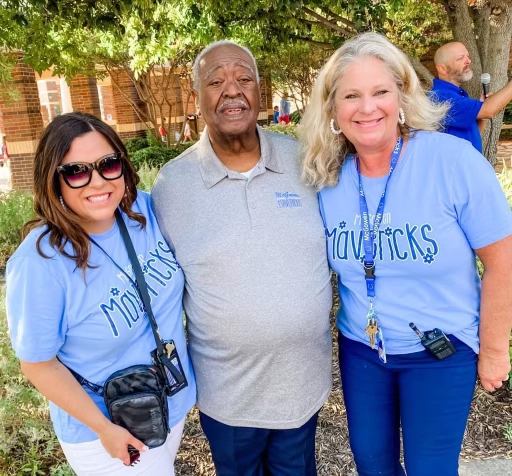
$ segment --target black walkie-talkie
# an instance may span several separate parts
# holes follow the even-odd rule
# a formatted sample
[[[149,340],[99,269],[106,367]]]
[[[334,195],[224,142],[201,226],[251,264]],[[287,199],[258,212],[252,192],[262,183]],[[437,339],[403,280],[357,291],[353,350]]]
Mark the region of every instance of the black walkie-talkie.
[[[455,353],[456,350],[448,338],[440,329],[436,328],[423,333],[417,328],[415,324],[411,322],[409,325],[413,331],[417,334],[421,341],[422,345],[434,355],[438,359],[443,359]]]

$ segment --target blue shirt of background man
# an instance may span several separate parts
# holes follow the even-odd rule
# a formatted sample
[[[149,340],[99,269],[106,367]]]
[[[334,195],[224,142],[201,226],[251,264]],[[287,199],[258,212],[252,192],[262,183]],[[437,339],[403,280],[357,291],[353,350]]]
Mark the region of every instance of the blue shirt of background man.
[[[12,344],[18,358],[28,362],[44,362],[57,355],[61,362],[91,382],[102,385],[107,377],[115,371],[137,364],[151,364],[150,353],[156,346],[150,324],[133,284],[97,246],[91,246],[90,264],[97,267],[87,268],[85,279],[74,261],[55,251],[50,245],[47,234],[41,241],[42,251],[51,258],[45,260],[37,253],[36,242],[42,231],[41,227],[32,231],[7,263],[7,314]],[[146,280],[153,310],[163,339],[174,339],[189,386],[168,399],[170,427],[181,421],[195,403],[196,389],[192,366],[188,357],[182,317],[182,299],[184,287],[184,275],[159,229],[147,193],[139,191],[133,210],[147,217],[147,227],[143,230],[123,214]],[[67,443],[79,443],[96,440],[98,436],[89,428],[50,402],[50,415],[58,438]],[[135,278],[117,223],[108,232],[91,236],[131,278]],[[103,398],[83,387],[104,414],[108,414]],[[65,248],[68,253],[74,253],[68,242]]]
[[[444,128],[444,132],[467,140],[480,152],[482,152],[482,142],[480,133],[477,122],[477,117],[483,104],[480,100],[471,98],[463,88],[446,81],[435,78],[433,82],[433,86],[430,93],[431,98],[438,102],[450,102],[451,106],[443,122]]]
[[[481,283],[478,275],[474,250],[487,246],[512,234],[512,213],[492,167],[487,160],[467,142],[446,134],[421,131],[411,137],[388,183],[382,220],[374,245],[375,267],[375,309],[382,327],[388,354],[405,354],[424,350],[419,339],[408,325],[412,320],[422,332],[438,327],[448,334],[452,334],[472,348],[475,352],[479,351],[478,333]],[[331,268],[338,274],[340,299],[343,304],[337,316],[337,326],[345,337],[370,345],[364,331],[369,303],[366,292],[365,275],[361,261],[364,256],[361,223],[358,176],[353,157],[344,161],[337,186],[323,188],[320,193],[321,211],[326,229],[328,258]],[[363,185],[372,224],[387,177],[363,178]]]

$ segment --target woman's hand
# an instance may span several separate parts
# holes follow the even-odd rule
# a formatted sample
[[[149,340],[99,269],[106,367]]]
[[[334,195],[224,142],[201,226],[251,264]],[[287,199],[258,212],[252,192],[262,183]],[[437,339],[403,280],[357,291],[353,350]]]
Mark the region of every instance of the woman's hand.
[[[70,415],[83,423],[98,435],[103,446],[112,457],[121,459],[126,464],[130,464],[130,458],[128,452],[128,444],[142,452],[149,450],[144,444],[134,437],[125,429],[112,423],[100,410],[91,398],[80,385],[65,366],[54,357],[48,361],[35,363],[21,361],[21,368],[24,374],[43,395]]]
[[[510,370],[511,370],[510,357],[507,348],[506,352],[499,354],[480,353],[478,363],[478,372],[481,383],[485,390],[491,392],[498,388],[502,387],[503,381],[507,380]]]
[[[112,458],[118,458],[126,465],[130,465],[130,457],[128,451],[128,445],[132,446],[141,452],[148,451],[149,448],[133,436],[125,429],[111,422],[110,421],[98,435],[103,446]]]

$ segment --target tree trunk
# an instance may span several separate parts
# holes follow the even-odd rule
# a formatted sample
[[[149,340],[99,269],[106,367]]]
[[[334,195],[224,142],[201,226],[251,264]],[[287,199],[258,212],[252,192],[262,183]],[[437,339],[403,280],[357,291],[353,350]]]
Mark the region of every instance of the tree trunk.
[[[472,7],[471,6],[470,11],[474,24],[474,32],[477,43],[478,50],[481,63],[482,71],[487,73],[487,64],[490,29],[490,24],[489,20],[491,11],[489,4],[480,8]]]
[[[487,55],[487,69],[491,77],[491,91],[497,91],[503,88],[507,84],[508,80],[507,72],[512,36],[512,5],[511,7],[498,9],[494,8],[492,13],[490,25],[489,45]],[[497,145],[503,120],[504,111],[501,111],[498,115],[491,119],[483,134],[484,154],[493,166],[496,162]]]
[[[409,60],[420,80],[425,87],[429,89],[431,88],[433,79],[434,77],[430,71],[417,59],[411,56],[407,56]]]
[[[464,87],[472,97],[479,97],[481,87],[480,82],[480,78],[482,70],[480,55],[478,48],[477,43],[473,29],[473,22],[470,13],[467,0],[442,0],[447,12],[454,39],[463,43],[466,47],[472,60],[473,78],[470,82],[466,83]]]

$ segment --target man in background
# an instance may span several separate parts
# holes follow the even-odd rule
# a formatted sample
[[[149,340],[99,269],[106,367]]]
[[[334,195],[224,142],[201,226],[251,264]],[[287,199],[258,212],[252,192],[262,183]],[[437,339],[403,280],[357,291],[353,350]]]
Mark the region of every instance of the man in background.
[[[478,151],[482,152],[481,132],[485,129],[487,119],[491,119],[503,109],[512,99],[512,81],[499,91],[484,97],[483,92],[480,99],[472,99],[461,86],[462,83],[471,80],[473,75],[469,53],[463,43],[457,42],[451,42],[444,45],[437,50],[434,59],[439,79],[435,79],[431,91],[431,97],[438,102],[450,102],[451,106],[443,123],[445,132],[470,141]]]
[[[287,92],[283,92],[283,96],[280,102],[279,115],[279,122],[284,122],[285,124],[289,124],[290,122],[290,104],[288,100],[288,94]]]

